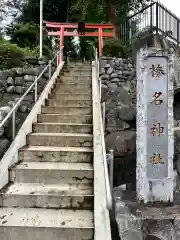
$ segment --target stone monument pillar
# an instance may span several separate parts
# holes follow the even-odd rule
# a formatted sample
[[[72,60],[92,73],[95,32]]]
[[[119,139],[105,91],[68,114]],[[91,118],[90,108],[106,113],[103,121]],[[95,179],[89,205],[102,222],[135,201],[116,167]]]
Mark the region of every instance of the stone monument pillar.
[[[140,49],[140,51],[137,55],[137,138],[136,142],[137,156],[136,177],[137,201],[146,203],[159,201],[167,203],[168,202],[173,202],[174,175],[173,166],[174,143],[173,130],[173,83],[172,74],[173,68],[171,55],[161,49],[149,48],[144,49]]]

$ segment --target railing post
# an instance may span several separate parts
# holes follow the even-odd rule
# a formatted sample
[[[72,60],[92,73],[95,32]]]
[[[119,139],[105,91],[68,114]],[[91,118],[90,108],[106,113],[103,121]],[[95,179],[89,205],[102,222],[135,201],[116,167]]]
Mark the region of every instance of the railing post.
[[[99,79],[99,60],[97,60],[97,79]]]
[[[98,58],[97,47],[96,49],[95,47],[95,60],[97,64]]]
[[[37,87],[38,89],[38,84],[36,80],[37,78],[34,80],[36,81],[35,86],[35,97],[34,95],[35,99],[35,104],[37,100],[37,89],[38,91]]]
[[[16,110],[14,110],[12,114],[12,138],[14,141],[16,134]]]
[[[49,81],[51,78],[52,72],[52,68],[51,61],[49,61]]]
[[[128,43],[131,43],[133,35],[132,28],[131,19],[128,20],[129,28],[129,36]]]
[[[109,157],[110,155],[109,162],[109,173],[110,183],[111,193],[113,190],[113,186],[114,172],[114,150],[112,149],[109,151],[110,153]]]
[[[102,104],[102,114],[103,128],[105,132],[105,110],[106,112],[105,107],[105,100]]]
[[[57,54],[57,68],[59,64],[59,54]]]
[[[177,20],[177,44],[179,47],[180,37],[180,30],[179,32],[180,28],[179,30],[180,26],[178,18]]]
[[[153,25],[153,6],[151,6],[150,9],[150,31],[154,32],[153,31],[152,29]]]
[[[159,20],[158,9],[159,11],[158,7],[158,3],[156,3],[156,35],[158,32],[159,21],[157,20]]]

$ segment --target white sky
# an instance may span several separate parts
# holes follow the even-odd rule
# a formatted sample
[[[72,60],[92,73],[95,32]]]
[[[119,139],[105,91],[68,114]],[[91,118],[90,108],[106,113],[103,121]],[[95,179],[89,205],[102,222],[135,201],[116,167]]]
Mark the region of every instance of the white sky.
[[[163,4],[165,6],[172,12],[180,18],[180,0],[160,0],[159,2]]]

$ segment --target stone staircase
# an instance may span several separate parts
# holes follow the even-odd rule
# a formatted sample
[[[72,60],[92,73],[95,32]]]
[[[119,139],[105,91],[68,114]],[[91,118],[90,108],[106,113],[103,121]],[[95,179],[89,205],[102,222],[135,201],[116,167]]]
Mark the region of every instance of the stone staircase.
[[[54,87],[45,104],[42,108],[42,112],[38,116],[38,121],[32,125],[33,132],[27,136],[27,145],[19,150],[19,163],[13,166],[9,170],[9,176],[10,182],[5,188],[1,190],[0,203],[1,207],[0,212],[0,240],[47,240],[51,239],[56,240],[90,240],[94,239],[94,199],[93,182],[94,178],[93,161],[93,137],[92,114],[92,89],[91,66],[87,64],[85,65],[77,64],[66,71],[58,78]]]

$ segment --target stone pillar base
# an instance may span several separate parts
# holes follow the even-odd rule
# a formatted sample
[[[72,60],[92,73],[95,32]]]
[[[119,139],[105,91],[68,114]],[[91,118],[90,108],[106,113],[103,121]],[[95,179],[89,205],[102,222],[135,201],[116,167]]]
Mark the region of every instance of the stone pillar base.
[[[162,204],[161,202],[154,204],[148,204],[144,205],[140,204],[136,201],[136,192],[134,191],[115,188],[113,193],[114,197],[115,215],[116,220],[121,240],[179,240],[180,238],[180,193],[175,192],[174,195],[175,200],[175,204],[173,205]]]

